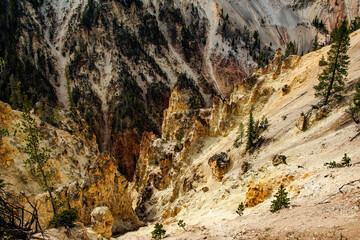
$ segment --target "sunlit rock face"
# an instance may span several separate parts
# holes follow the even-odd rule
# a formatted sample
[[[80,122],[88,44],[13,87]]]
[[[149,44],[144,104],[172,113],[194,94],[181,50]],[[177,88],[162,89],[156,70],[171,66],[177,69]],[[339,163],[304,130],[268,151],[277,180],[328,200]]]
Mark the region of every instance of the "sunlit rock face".
[[[131,181],[134,174],[134,163],[139,153],[138,149],[142,133],[152,131],[159,135],[164,134],[162,126],[163,112],[167,107],[171,92],[182,73],[193,80],[201,96],[198,100],[208,107],[212,104],[213,96],[217,95],[221,98],[228,98],[234,87],[253,72],[257,65],[265,66],[272,58],[278,48],[284,50],[290,41],[296,42],[298,54],[305,53],[311,49],[314,36],[318,34],[320,44],[330,39],[324,30],[316,30],[312,23],[315,18],[323,22],[328,32],[332,31],[339,15],[347,15],[349,20],[359,15],[357,1],[293,1],[231,1],[227,0],[209,1],[163,1],[144,0],[130,1],[82,1],[78,0],[64,1],[56,0],[36,4],[32,2],[19,2],[16,7],[18,11],[11,14],[8,1],[4,1],[2,9],[5,19],[3,30],[12,33],[2,35],[1,56],[12,56],[5,59],[11,66],[17,63],[22,71],[17,71],[15,67],[5,68],[6,77],[1,80],[1,91],[0,100],[8,102],[11,96],[4,91],[8,86],[8,77],[13,74],[16,81],[21,81],[22,90],[34,104],[45,99],[52,108],[56,105],[61,109],[77,108],[96,136],[100,151],[116,152],[115,157],[119,163],[121,172]],[[124,137],[129,135],[130,130],[135,151],[126,151],[127,146],[123,141]]]

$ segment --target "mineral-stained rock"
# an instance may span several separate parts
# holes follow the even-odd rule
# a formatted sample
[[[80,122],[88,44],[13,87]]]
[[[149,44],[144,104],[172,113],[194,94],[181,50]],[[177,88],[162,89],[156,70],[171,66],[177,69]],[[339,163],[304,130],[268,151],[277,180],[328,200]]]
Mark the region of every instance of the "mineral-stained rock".
[[[213,171],[213,173],[217,178],[220,181],[227,172],[229,170],[230,164],[230,159],[228,155],[226,153],[222,152],[222,153],[214,155],[209,159],[208,163],[210,167]]]
[[[128,188],[128,182],[123,175],[119,174],[117,171],[116,161],[107,155],[104,155],[90,162],[85,168],[85,175],[83,179],[79,181],[75,181],[57,190],[61,199],[67,199],[70,206],[78,210],[78,220],[86,225],[91,224],[91,214],[97,206],[107,206],[113,216],[114,222],[112,230],[117,233],[121,233],[137,229],[142,225],[132,208],[132,202],[129,195]],[[46,194],[38,195],[38,201],[41,202],[39,210],[40,221],[45,227],[51,216],[51,206],[48,200],[46,202]]]
[[[265,198],[271,194],[272,190],[272,189],[267,186],[267,185],[263,183],[258,183],[260,184],[252,184],[250,185],[246,194],[245,206],[248,207],[256,206],[258,204],[264,201]]]
[[[283,164],[287,164],[286,161],[286,156],[284,155],[280,155],[277,154],[273,157],[272,161],[272,165],[275,166],[276,166],[283,163]]]
[[[92,230],[98,234],[100,234],[104,237],[109,239],[112,235],[112,231],[111,231],[114,221],[114,219],[108,207],[98,207],[93,210],[91,214],[91,218]]]

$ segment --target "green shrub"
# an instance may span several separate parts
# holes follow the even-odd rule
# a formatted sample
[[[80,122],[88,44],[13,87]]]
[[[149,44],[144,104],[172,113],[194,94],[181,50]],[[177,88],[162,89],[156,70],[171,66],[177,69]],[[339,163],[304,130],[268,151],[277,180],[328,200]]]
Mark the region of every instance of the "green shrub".
[[[288,208],[290,203],[290,199],[286,197],[288,193],[285,190],[284,186],[281,184],[280,188],[276,194],[275,197],[276,199],[272,201],[272,203],[270,209],[271,212],[275,212],[283,208]]]
[[[73,223],[77,218],[77,213],[76,209],[72,208],[71,209],[63,211],[63,212],[56,214],[54,216],[49,222],[48,227],[54,226],[57,228],[62,226],[67,227],[72,227],[74,226]]]
[[[236,211],[236,213],[240,216],[244,215],[243,214],[243,212],[245,208],[243,202],[241,202],[241,203],[238,207]]]
[[[159,223],[156,223],[154,227],[154,231],[151,232],[152,236],[152,239],[157,239],[155,240],[161,239],[163,238],[166,232],[167,231],[163,229],[163,225]]]
[[[326,66],[328,64],[323,55],[321,59],[319,62],[319,66]]]
[[[343,157],[341,163],[338,163],[334,161],[325,163],[324,166],[328,166],[328,168],[338,168],[349,167],[351,166],[350,161],[351,163],[351,158],[347,156],[346,152]]]
[[[177,224],[178,224],[178,226],[182,228],[182,230],[183,228],[185,232],[187,230],[185,228],[186,224],[183,220],[179,220]]]

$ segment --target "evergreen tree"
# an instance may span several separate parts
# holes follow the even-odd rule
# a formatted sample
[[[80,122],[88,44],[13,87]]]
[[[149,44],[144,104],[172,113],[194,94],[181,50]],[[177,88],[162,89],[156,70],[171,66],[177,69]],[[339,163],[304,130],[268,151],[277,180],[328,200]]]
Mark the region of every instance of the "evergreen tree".
[[[360,16],[356,16],[358,17],[355,17],[355,19],[351,21],[350,28],[350,32],[353,32],[359,29],[360,29]]]
[[[254,146],[254,142],[256,138],[255,122],[253,116],[252,111],[250,111],[249,121],[247,131],[247,138],[246,151],[251,150]]]
[[[320,61],[319,62],[319,66],[326,66],[328,64],[323,55],[322,56],[322,57]]]
[[[17,109],[21,109],[23,105],[23,97],[21,91],[21,82],[15,80],[13,75],[11,75],[9,80],[10,92],[10,101],[12,108]]]
[[[351,158],[347,156],[347,153],[345,153],[343,159],[342,157],[342,161],[341,163],[343,167],[349,167],[353,164],[350,164],[351,160]]]
[[[359,123],[360,121],[359,117],[360,109],[360,84],[359,82],[356,88],[356,92],[354,97],[353,98],[351,109],[351,113],[352,117],[356,123]]]
[[[287,47],[285,51],[285,57],[288,57],[290,55],[297,55],[297,51],[298,51],[296,42],[294,41],[295,42],[289,41],[291,42],[287,44]]]
[[[238,132],[240,138],[240,142],[242,145],[242,140],[244,136],[244,124],[242,123],[240,123],[239,127]]]
[[[312,51],[316,51],[317,50],[319,46],[318,39],[318,35],[316,35],[314,39],[313,46],[312,47]]]
[[[151,232],[152,236],[152,239],[155,239],[158,240],[165,236],[166,230],[163,229],[163,225],[158,223],[156,223],[154,227],[154,231]]]
[[[288,193],[285,190],[284,186],[281,184],[280,188],[276,194],[275,197],[276,199],[272,201],[272,203],[270,209],[271,212],[275,212],[283,208],[288,208],[290,203],[290,199],[286,197]]]
[[[347,25],[347,21],[345,18],[335,29],[333,35],[333,44],[330,49],[328,53],[328,65],[319,76],[319,84],[313,87],[316,89],[315,97],[320,97],[323,102],[322,105],[327,105],[332,97],[336,98],[341,96],[340,94],[344,87],[344,80],[347,76],[348,72],[347,72],[349,61],[349,56],[346,54],[350,44],[349,31]]]

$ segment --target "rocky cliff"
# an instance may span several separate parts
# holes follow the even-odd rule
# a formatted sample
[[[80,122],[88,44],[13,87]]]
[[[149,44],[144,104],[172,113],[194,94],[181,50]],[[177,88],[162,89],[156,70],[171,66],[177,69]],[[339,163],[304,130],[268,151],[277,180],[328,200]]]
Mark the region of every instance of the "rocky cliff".
[[[95,134],[100,151],[114,153],[121,172],[132,181],[142,133],[146,131],[152,131],[158,135],[163,134],[162,130],[163,112],[168,106],[171,91],[184,75],[193,80],[199,91],[199,103],[203,101],[208,108],[211,104],[213,96],[217,95],[223,99],[229,97],[233,86],[249,75],[257,65],[264,66],[273,56],[277,48],[285,49],[290,42],[296,41],[299,54],[308,52],[317,33],[321,43],[327,41],[337,18],[341,15],[347,15],[350,20],[359,15],[358,1],[241,1],[155,1],[141,0],[125,1],[121,0],[89,1],[77,0],[63,1],[35,0],[31,1],[3,0],[1,4],[1,20],[0,24],[1,38],[0,54],[5,60],[5,66],[1,75],[0,90],[0,100],[11,103],[14,108],[20,108],[18,99],[11,96],[11,90],[19,83],[21,92],[26,95],[33,105],[40,102],[47,102],[50,107],[59,106],[60,109],[77,109]],[[312,25],[315,18],[324,25]],[[123,139],[130,139],[131,143],[125,144]]]
[[[297,1],[240,1],[220,0],[216,1],[110,0],[29,1],[3,0],[0,4],[0,56],[6,60],[1,69],[0,94],[0,127],[8,129],[10,135],[1,139],[0,151],[1,177],[7,181],[12,192],[24,191],[31,200],[40,202],[41,224],[46,225],[51,215],[51,208],[45,194],[23,163],[27,156],[23,152],[25,135],[19,130],[21,103],[26,99],[33,108],[32,113],[44,137],[43,146],[51,150],[50,159],[54,166],[55,185],[60,199],[66,199],[64,209],[74,207],[79,210],[79,220],[89,227],[93,215],[104,215],[104,235],[109,236],[108,220],[113,223],[113,233],[122,233],[139,228],[146,221],[164,223],[168,236],[187,239],[210,238],[219,239],[281,237],[290,234],[300,237],[314,235],[327,239],[344,234],[350,238],[359,234],[355,221],[358,217],[358,190],[351,184],[338,191],[341,186],[359,177],[358,164],[342,169],[327,169],[324,162],[339,161],[345,153],[358,163],[357,129],[346,110],[358,79],[359,32],[353,33],[350,51],[351,62],[344,100],[330,108],[316,109],[313,88],[322,69],[317,63],[330,47],[324,47],[307,55],[317,34],[321,45],[327,42],[337,19],[346,16],[351,19],[359,15],[358,1],[321,0]],[[256,142],[256,150],[250,154],[245,151],[245,140],[240,137],[239,126],[248,124],[250,110],[258,122],[260,136]],[[291,197],[291,208],[273,216],[268,210],[273,196],[282,183]],[[142,239],[154,229],[152,224],[135,232],[124,235],[119,239]],[[282,56],[290,42],[296,42],[298,56]],[[175,224],[180,218],[186,221],[189,232],[181,232]],[[238,217],[234,211],[242,201],[246,207],[243,217]],[[88,235],[80,224],[79,236]]]
[[[59,125],[55,127],[43,121],[34,114],[35,120],[44,139],[40,141],[41,146],[50,150],[50,156],[49,160],[54,182],[54,195],[58,201],[64,204],[57,211],[73,208],[77,210],[78,216],[77,220],[83,225],[90,226],[91,213],[96,207],[107,206],[113,218],[112,232],[121,233],[136,229],[142,225],[132,208],[132,201],[128,189],[128,182],[124,176],[119,173],[117,161],[111,156],[99,153],[95,137],[84,120],[77,114],[68,111],[58,111],[57,116]],[[8,104],[0,102],[0,125],[2,129],[7,129],[9,136],[1,137],[0,146],[0,177],[6,181],[8,191],[19,197],[20,201],[28,207],[27,202],[21,197],[20,192],[24,193],[29,199],[32,204],[37,206],[40,223],[45,229],[53,215],[51,204],[48,198],[48,193],[44,193],[38,178],[34,177],[25,161],[29,157],[24,152],[26,135],[21,129],[20,124],[23,120],[21,112],[13,110]]]
[[[317,77],[323,68],[318,63],[322,55],[326,55],[329,46],[301,57],[292,55],[284,59],[279,52],[269,65],[253,74],[242,83],[237,85],[231,95],[230,100],[225,102],[218,98],[214,98],[212,108],[192,110],[187,103],[194,93],[190,91],[181,91],[174,89],[170,98],[170,107],[165,112],[163,126],[173,130],[158,138],[152,134],[144,135],[141,145],[139,161],[136,169],[133,190],[137,200],[136,213],[144,220],[164,223],[169,239],[232,239],[285,238],[291,236],[303,239],[338,239],[341,235],[351,239],[357,237],[360,233],[356,223],[359,216],[359,192],[357,183],[347,184],[359,179],[359,154],[358,150],[359,138],[354,138],[360,131],[348,112],[349,104],[359,79],[358,71],[360,31],[353,33],[349,53],[351,61],[344,99],[339,103],[320,109],[312,108],[318,101],[314,96],[313,86],[318,83]],[[267,119],[268,123],[260,126],[260,132],[255,151],[251,153],[245,151],[245,138],[240,142],[239,129],[240,123],[247,124],[251,109],[256,120]],[[270,205],[274,195],[282,183],[289,193],[291,208],[276,214],[270,212]],[[348,168],[328,169],[324,163],[333,161],[340,162],[346,152],[354,164]],[[139,239],[150,234],[154,226],[150,226],[133,233],[128,233],[118,239]],[[245,206],[244,216],[238,216],[235,211],[242,201]],[[177,224],[178,220],[184,220],[187,224],[185,233]],[[304,123],[306,117],[306,128],[301,127]],[[181,131],[181,138],[177,137]]]

